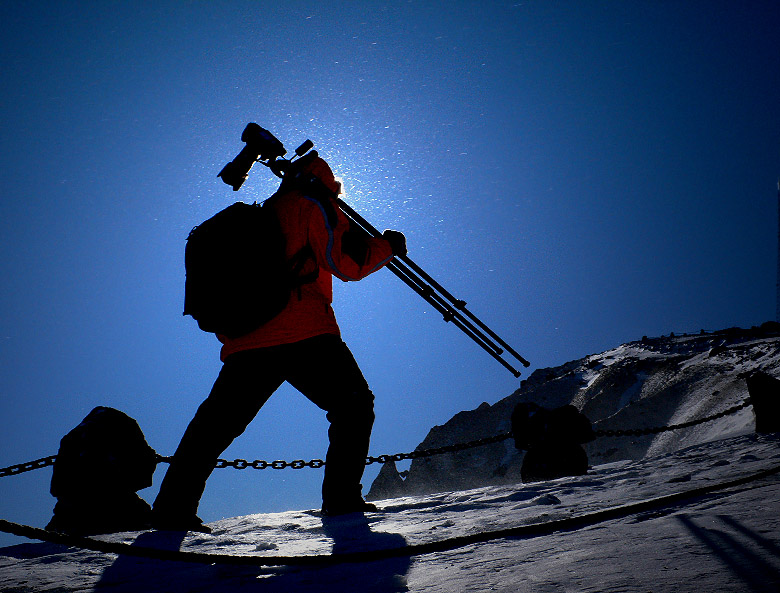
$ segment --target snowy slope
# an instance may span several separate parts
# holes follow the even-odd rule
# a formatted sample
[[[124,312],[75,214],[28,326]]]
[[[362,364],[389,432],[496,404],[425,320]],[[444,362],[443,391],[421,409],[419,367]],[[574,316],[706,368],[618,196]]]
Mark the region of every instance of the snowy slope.
[[[719,592],[778,591],[780,581],[780,474],[776,473],[744,484],[644,510],[542,535],[491,538],[440,552],[320,567],[242,567],[153,560],[93,552],[44,543],[31,543],[0,549],[0,590],[7,592],[63,592],[103,591],[150,593],[160,591],[261,592],[292,591],[342,592],[585,591]],[[780,466],[780,436],[745,435],[699,445],[669,454],[596,466],[585,476],[529,485],[493,486],[465,491],[404,497],[381,502],[381,512],[324,521],[312,510],[240,517],[211,523],[213,534],[131,533],[100,537],[104,540],[142,546],[219,554],[264,556],[333,554],[388,549],[581,516],[602,509],[717,484]]]
[[[748,329],[733,328],[715,332],[690,335],[647,338],[555,367],[535,371],[516,392],[491,406],[485,402],[475,410],[460,412],[444,425],[434,427],[417,449],[428,449],[490,437],[510,430],[510,415],[517,403],[529,401],[552,408],[571,403],[587,415],[597,430],[639,429],[668,426],[716,414],[744,401],[748,395],[744,375],[759,370],[780,378],[780,325],[768,322],[760,327]],[[387,464],[372,485],[368,498],[428,493],[518,482],[523,457],[510,440],[460,452],[413,460],[404,481],[391,463]],[[689,429],[638,437],[601,437],[585,446],[590,463],[595,464],[667,453],[709,440],[753,432],[755,424],[752,408],[748,407],[734,414]]]

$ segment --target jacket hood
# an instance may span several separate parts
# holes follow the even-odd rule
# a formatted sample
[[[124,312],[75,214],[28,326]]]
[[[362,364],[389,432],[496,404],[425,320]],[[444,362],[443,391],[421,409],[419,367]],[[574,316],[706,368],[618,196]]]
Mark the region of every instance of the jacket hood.
[[[342,185],[340,181],[336,179],[330,167],[326,161],[320,157],[313,155],[310,158],[308,155],[293,164],[292,169],[286,174],[298,178],[307,173],[315,177],[325,185],[329,190],[338,195],[342,193]]]

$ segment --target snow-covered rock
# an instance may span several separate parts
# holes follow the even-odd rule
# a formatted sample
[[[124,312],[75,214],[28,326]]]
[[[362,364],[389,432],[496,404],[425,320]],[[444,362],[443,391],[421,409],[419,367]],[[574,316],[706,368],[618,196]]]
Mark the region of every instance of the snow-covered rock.
[[[758,370],[780,377],[780,325],[771,322],[750,329],[732,328],[715,332],[642,339],[556,367],[536,370],[515,393],[492,405],[484,403],[474,410],[460,412],[442,426],[434,426],[417,449],[429,449],[481,439],[509,431],[511,412],[519,402],[533,402],[549,408],[572,404],[588,417],[596,430],[622,430],[669,426],[713,415],[744,401],[748,395],[745,376]],[[508,440],[455,453],[444,454],[413,460],[404,480],[391,463],[384,467],[372,485],[368,497],[375,500],[395,496],[457,490],[519,482],[523,454]],[[596,464],[662,454],[700,443],[754,431],[755,422],[752,409],[748,407],[733,414],[690,428],[644,436],[601,437],[586,445],[590,464]]]

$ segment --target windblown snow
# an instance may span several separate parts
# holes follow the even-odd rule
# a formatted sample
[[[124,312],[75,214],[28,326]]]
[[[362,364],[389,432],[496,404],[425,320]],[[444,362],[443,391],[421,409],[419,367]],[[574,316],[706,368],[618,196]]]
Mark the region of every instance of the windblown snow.
[[[718,592],[779,591],[780,585],[780,471],[780,434],[754,435],[751,407],[692,429],[647,437],[602,437],[588,447],[592,466],[587,475],[523,485],[514,473],[520,460],[507,442],[437,459],[424,466],[415,462],[400,486],[429,491],[401,493],[379,501],[380,512],[326,519],[314,510],[252,515],[213,522],[210,535],[147,531],[95,537],[138,547],[260,557],[325,555],[333,558],[356,551],[406,550],[396,557],[315,567],[271,566],[244,567],[160,560],[94,552],[50,543],[28,543],[0,549],[0,592],[111,592],[206,591],[255,592],[296,591],[337,592],[587,591]],[[536,371],[516,393],[496,404],[461,413],[444,426],[435,428],[421,446],[489,436],[507,428],[508,411],[519,401],[534,401],[550,406],[572,402],[588,414],[598,428],[636,428],[680,422],[718,412],[743,401],[747,394],[742,374],[759,369],[778,377],[779,337],[765,328],[643,340],[551,369]],[[550,529],[548,533],[487,536],[474,544],[455,539],[528,525],[549,524],[611,508],[686,492],[693,493],[649,508],[627,511],[580,526]],[[419,554],[414,547],[432,542],[454,542],[446,550]],[[446,484],[465,484],[465,473],[476,473],[483,483],[445,488]],[[720,489],[718,485],[745,478],[744,482]],[[458,474],[447,482],[441,476],[449,471]]]

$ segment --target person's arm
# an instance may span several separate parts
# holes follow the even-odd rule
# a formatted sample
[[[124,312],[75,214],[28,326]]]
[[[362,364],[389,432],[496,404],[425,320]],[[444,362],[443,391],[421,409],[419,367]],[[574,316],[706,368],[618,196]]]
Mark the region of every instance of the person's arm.
[[[380,237],[370,237],[360,229],[352,228],[349,220],[339,208],[334,205],[332,212],[316,199],[308,198],[314,205],[309,223],[309,243],[313,249],[319,266],[327,270],[343,281],[354,281],[362,279],[387,264],[394,256],[393,244],[398,245],[398,237],[392,237],[393,241]]]

